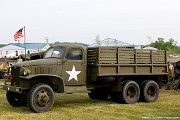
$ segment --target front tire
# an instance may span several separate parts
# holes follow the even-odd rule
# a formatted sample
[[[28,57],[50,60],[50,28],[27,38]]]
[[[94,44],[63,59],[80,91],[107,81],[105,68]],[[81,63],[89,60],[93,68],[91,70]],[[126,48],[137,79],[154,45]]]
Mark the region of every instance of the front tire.
[[[8,102],[10,102],[8,103],[14,107],[23,106],[25,106],[27,104],[27,100],[25,99],[23,99],[23,97],[21,93],[19,93],[7,91],[6,96]]]
[[[54,103],[54,93],[52,89],[49,85],[42,83],[38,83],[40,84],[37,84],[34,86],[33,87],[29,92],[28,97],[28,104],[31,110],[36,113],[43,112],[45,112],[52,108],[52,107]]]

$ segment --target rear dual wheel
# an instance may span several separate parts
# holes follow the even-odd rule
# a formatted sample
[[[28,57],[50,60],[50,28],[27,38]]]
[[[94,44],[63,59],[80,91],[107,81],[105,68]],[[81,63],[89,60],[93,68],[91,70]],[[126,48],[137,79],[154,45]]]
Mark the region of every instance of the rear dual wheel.
[[[146,81],[142,84],[141,89],[141,93],[140,100],[142,101],[149,102],[153,102],[157,101],[159,94],[159,88],[158,84],[154,81]]]
[[[113,100],[117,102],[122,102],[128,104],[136,103],[139,99],[140,95],[140,89],[138,84],[134,81],[126,81],[123,83],[123,87],[121,92],[112,92],[111,95],[110,95]]]
[[[139,86],[135,81],[129,81],[125,83],[123,87],[122,94],[122,98],[123,102],[128,104],[135,103],[139,100],[140,95],[140,91]]]

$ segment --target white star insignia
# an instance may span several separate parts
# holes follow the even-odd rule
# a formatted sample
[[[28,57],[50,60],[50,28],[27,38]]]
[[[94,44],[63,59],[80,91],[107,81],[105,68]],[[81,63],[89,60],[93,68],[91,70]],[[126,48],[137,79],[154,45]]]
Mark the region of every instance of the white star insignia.
[[[76,71],[74,65],[73,66],[72,71],[65,71],[70,75],[68,81],[72,80],[73,78],[77,81],[78,81],[77,76],[81,71]]]

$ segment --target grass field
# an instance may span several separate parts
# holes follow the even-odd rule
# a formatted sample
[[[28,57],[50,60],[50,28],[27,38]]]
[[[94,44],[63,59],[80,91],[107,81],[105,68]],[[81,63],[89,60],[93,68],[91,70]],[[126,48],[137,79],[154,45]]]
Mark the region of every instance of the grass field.
[[[158,119],[163,120],[170,120],[168,119],[179,120],[180,118],[180,92],[178,92],[171,90],[166,90],[162,89],[161,91],[160,89],[160,95],[158,101],[153,103],[147,103],[139,102],[135,104],[118,104],[114,102],[109,99],[105,101],[98,100],[94,100],[90,99],[86,93],[70,94],[55,94],[56,99],[53,108],[47,112],[43,113],[34,113],[27,107],[29,106],[21,107],[14,107],[10,106],[6,99],[6,92],[2,90],[0,90],[0,120],[149,120],[154,119],[154,120]],[[1,80],[0,84],[2,84]]]

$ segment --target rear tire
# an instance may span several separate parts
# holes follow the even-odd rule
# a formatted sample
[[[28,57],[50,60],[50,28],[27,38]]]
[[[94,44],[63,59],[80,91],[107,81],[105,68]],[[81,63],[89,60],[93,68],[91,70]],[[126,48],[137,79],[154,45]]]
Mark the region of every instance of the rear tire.
[[[126,82],[123,86],[122,94],[122,98],[124,103],[129,104],[135,103],[139,100],[140,94],[140,89],[138,84],[134,81],[130,81]]]
[[[141,92],[141,100],[144,101],[149,102],[153,102],[157,101],[159,94],[159,88],[158,84],[154,81],[147,81],[142,85]]]
[[[111,96],[112,100],[113,100],[119,103],[124,103],[129,104],[136,103],[139,99],[140,95],[140,91],[139,86],[135,81],[124,81],[123,83],[123,87],[121,92],[112,92]]]

